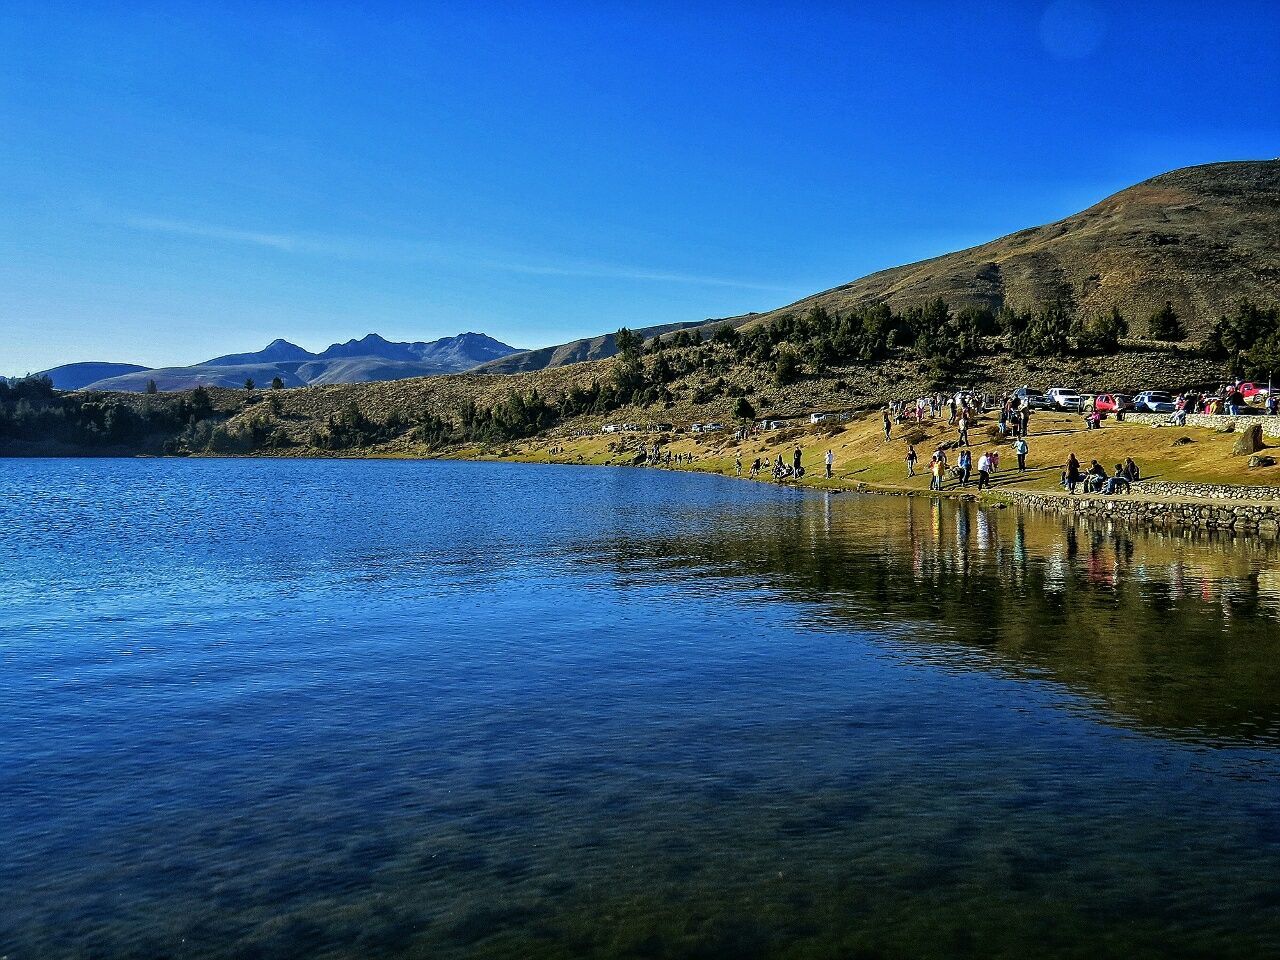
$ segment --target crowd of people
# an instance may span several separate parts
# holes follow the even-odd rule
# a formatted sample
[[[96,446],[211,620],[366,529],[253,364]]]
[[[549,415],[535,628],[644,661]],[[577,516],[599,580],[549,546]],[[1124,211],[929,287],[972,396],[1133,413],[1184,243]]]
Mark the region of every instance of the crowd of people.
[[[881,418],[885,440],[891,441],[894,423],[920,423],[943,416],[956,431],[955,440],[937,444],[929,459],[930,490],[941,491],[951,484],[952,488],[968,488],[972,483],[978,491],[990,488],[994,477],[1000,469],[1001,455],[1000,450],[984,450],[975,457],[971,449],[970,430],[984,413],[995,410],[999,442],[1009,442],[1016,460],[1018,475],[1027,473],[1032,408],[1023,400],[1012,394],[997,398],[982,394],[959,392],[951,395],[936,394],[918,397],[913,401],[897,401],[886,406]],[[1085,471],[1073,453],[1062,469],[1062,486],[1070,492],[1113,494],[1128,492],[1141,476],[1137,464],[1129,456],[1110,473],[1095,459]],[[907,479],[915,478],[920,457],[913,443],[908,443],[905,459]],[[1102,414],[1091,410],[1086,419],[1087,430],[1101,429]]]
[[[651,446],[641,445],[638,449],[638,457],[642,453],[642,462],[661,467],[683,466],[694,462],[694,454],[674,452],[669,449],[664,450],[659,441],[655,440]]]
[[[932,394],[890,403],[881,412],[880,420],[885,442],[892,442],[896,427],[941,419],[956,430],[953,440],[938,443],[928,459],[929,488],[936,491],[974,486],[978,492],[990,488],[1001,469],[1001,450],[985,449],[975,454],[970,434],[980,419],[987,421],[985,436],[995,443],[1007,444],[1016,460],[1016,475],[1028,472],[1032,410],[1022,397],[1012,394],[1000,397],[961,390],[952,394]],[[1085,470],[1073,452],[1061,469],[1061,485],[1069,492],[1113,494],[1128,492],[1141,477],[1137,464],[1128,456],[1109,473],[1095,458]],[[757,456],[746,466],[741,448],[735,451],[733,465],[735,476],[766,477],[777,482],[798,481],[806,475],[803,448],[796,446],[788,460],[781,451],[773,458]],[[655,440],[650,446],[637,447],[637,461],[656,466],[676,467],[694,463],[695,453],[675,453]],[[920,459],[914,442],[908,442],[905,457],[907,479],[916,478]],[[829,448],[821,460],[826,480],[834,477],[835,453]],[[1095,414],[1086,424],[1090,430],[1099,428],[1101,418]],[[1184,408],[1199,399],[1186,394]],[[995,430],[991,429],[990,420],[995,419]]]
[[[1245,384],[1237,381],[1223,386],[1214,394],[1205,394],[1194,391],[1183,392],[1174,398],[1174,410],[1170,416],[1170,422],[1175,425],[1184,426],[1188,415],[1220,415],[1237,416],[1251,407],[1244,392]],[[1280,415],[1280,395],[1267,390],[1260,410],[1269,415]]]
[[[1132,458],[1126,458],[1124,462],[1115,464],[1113,474],[1109,474],[1097,459],[1093,459],[1088,470],[1082,470],[1080,462],[1073,452],[1062,470],[1061,485],[1072,494],[1076,493],[1079,486],[1084,493],[1099,493],[1107,495],[1129,492],[1133,483],[1141,479],[1140,470]]]

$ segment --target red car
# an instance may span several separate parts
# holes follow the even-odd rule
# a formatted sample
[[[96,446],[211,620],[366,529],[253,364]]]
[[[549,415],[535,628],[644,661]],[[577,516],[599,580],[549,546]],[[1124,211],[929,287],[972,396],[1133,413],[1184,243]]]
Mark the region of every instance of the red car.
[[[1246,401],[1255,401],[1255,397],[1259,402],[1267,397],[1268,393],[1268,388],[1264,385],[1258,384],[1251,382],[1241,383],[1239,388],[1242,395]]]
[[[1099,412],[1111,413],[1134,410],[1134,403],[1132,397],[1122,394],[1103,393],[1096,396],[1094,403],[1094,409]]]

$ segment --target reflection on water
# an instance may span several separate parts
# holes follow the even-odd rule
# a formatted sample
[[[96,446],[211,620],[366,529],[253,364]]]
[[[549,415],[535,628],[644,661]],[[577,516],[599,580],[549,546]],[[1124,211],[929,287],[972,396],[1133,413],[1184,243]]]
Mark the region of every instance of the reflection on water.
[[[713,478],[636,471],[442,463],[49,461],[0,463],[0,788],[7,801],[0,824],[1,927],[6,957],[1088,957],[1280,955],[1280,683],[1280,561],[1275,546],[1251,539],[1197,539],[920,499],[813,496]]]
[[[1114,714],[1114,721],[1181,738],[1276,744],[1280,733],[1280,550],[1274,541],[1151,531],[1081,519],[920,498],[825,496],[785,514],[771,513],[768,526],[730,521],[657,535],[645,543],[619,542],[614,560],[622,577],[638,558],[766,583],[789,598],[818,604],[813,615],[838,628],[871,629],[913,645],[908,657],[975,662],[957,654],[985,653],[979,665],[1065,683]]]

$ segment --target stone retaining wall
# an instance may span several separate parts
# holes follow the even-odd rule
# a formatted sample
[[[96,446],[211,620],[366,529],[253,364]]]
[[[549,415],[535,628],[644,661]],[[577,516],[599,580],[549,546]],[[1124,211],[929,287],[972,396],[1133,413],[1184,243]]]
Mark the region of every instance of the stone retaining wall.
[[[1254,424],[1260,424],[1264,435],[1275,438],[1280,438],[1280,416],[1255,415],[1245,416],[1191,414],[1187,415],[1187,426],[1204,427],[1217,430],[1229,424],[1236,432]],[[1168,414],[1135,413],[1130,412],[1125,414],[1125,422],[1147,423],[1156,426],[1170,426]]]
[[[1275,536],[1280,530],[1280,503],[1206,503],[1153,501],[1124,496],[1061,496],[1052,494],[1018,491],[1002,491],[999,496],[1012,502],[1037,509],[1157,527],[1183,527]]]
[[[1280,487],[1270,486],[1251,486],[1143,480],[1138,489],[1143,494],[1158,496],[1187,497],[1209,499],[1260,501],[1273,501],[1280,502]]]

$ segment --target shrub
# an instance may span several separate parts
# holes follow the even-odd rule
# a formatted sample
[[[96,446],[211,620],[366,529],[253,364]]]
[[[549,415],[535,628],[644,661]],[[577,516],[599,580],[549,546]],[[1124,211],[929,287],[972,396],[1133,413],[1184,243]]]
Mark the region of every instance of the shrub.
[[[1148,337],[1153,340],[1170,341],[1180,341],[1186,338],[1186,330],[1170,301],[1166,301],[1164,307],[1152,314],[1148,322]]]
[[[775,383],[780,387],[796,382],[800,377],[800,364],[798,356],[787,347],[779,350],[775,368]]]
[[[1113,352],[1118,346],[1119,340],[1128,335],[1128,322],[1114,305],[1110,312],[1097,315],[1084,324],[1079,337],[1080,346],[1083,350],[1099,353]]]

